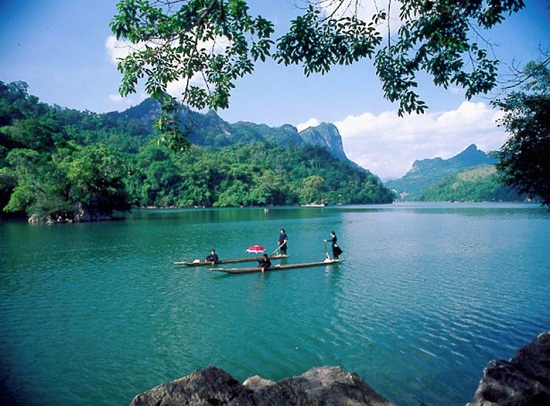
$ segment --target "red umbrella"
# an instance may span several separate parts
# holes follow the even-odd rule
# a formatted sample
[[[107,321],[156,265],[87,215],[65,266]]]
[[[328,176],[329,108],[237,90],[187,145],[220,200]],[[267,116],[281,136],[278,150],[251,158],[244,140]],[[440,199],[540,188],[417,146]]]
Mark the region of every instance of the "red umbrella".
[[[247,252],[259,254],[265,252],[265,248],[263,246],[259,245],[252,245],[246,249]]]

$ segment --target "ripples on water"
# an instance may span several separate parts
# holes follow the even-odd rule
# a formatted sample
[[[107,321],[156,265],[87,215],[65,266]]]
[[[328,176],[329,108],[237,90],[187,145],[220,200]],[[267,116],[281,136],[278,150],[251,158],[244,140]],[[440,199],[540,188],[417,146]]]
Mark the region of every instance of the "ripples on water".
[[[137,211],[125,222],[80,225],[40,226],[12,223],[1,224],[0,340],[2,381],[23,404],[128,404],[135,394],[214,363],[241,380],[256,374],[275,380],[298,375],[317,365],[340,365],[361,375],[371,386],[397,404],[465,404],[472,396],[488,360],[513,356],[516,350],[550,327],[550,311],[547,296],[550,287],[549,216],[547,211],[528,205],[397,205],[324,209],[272,209],[268,214],[259,209],[164,211]],[[224,257],[242,256],[247,245],[259,243],[274,250],[280,226],[286,228],[290,238],[290,263],[323,259],[323,240],[331,229],[337,231],[346,262],[336,266],[247,275],[225,275],[198,269],[171,266],[173,260],[202,258],[214,247]]]

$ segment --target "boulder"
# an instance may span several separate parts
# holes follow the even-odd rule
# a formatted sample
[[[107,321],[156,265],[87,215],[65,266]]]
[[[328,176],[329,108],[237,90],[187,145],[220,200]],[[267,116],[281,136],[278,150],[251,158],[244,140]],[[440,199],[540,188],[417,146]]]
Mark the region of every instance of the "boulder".
[[[473,406],[513,406],[523,405],[527,406],[550,405],[550,332],[544,332],[538,336],[536,340],[520,349],[516,355],[508,361],[500,360],[492,360],[484,371],[483,375],[473,399],[468,405]]]
[[[288,378],[275,382],[256,376],[247,379],[241,384],[228,373],[214,366],[209,366],[187,376],[154,388],[135,397],[130,406],[172,406],[181,405],[200,406],[204,405],[255,406],[324,405],[347,405],[351,406],[372,405],[393,405],[387,400],[378,394],[355,374],[345,372],[341,367],[325,367],[313,368],[300,376]],[[469,406],[529,406],[550,405],[550,331],[539,335],[536,340],[519,350],[515,357],[508,361],[500,360],[492,360],[484,372],[478,388]]]
[[[169,383],[154,388],[135,397],[130,406],[222,405],[241,406],[251,406],[328,405],[340,405],[359,406],[363,405],[380,406],[392,405],[389,401],[379,395],[355,374],[346,372],[338,367],[327,367],[313,368],[300,376],[288,378],[278,382],[267,380],[257,376],[248,378],[242,385],[229,374],[221,369],[214,366],[210,366],[199,370],[192,374]]]

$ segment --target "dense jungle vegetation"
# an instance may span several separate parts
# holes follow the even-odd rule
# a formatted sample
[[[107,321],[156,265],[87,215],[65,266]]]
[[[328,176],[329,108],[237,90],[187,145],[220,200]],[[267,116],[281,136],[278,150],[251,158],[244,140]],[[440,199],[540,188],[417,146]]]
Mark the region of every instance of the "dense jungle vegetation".
[[[224,148],[193,145],[188,152],[176,152],[158,143],[157,135],[147,126],[119,115],[84,112],[48,105],[28,93],[26,82],[0,83],[0,205],[3,215],[24,213],[37,221],[72,221],[108,218],[115,212],[123,212],[135,207],[191,207],[195,206],[218,207],[260,205],[284,205],[317,203],[336,204],[387,203],[392,201],[393,194],[370,172],[335,158],[325,149],[313,146],[280,145],[271,141],[237,142]]]

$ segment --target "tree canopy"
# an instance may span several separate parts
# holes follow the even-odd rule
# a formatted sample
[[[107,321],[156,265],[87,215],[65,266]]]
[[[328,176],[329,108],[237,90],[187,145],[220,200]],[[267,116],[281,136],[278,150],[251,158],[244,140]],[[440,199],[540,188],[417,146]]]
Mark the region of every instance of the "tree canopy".
[[[506,142],[499,151],[500,161],[497,166],[507,184],[513,186],[520,192],[532,197],[540,197],[543,204],[550,206],[550,58],[546,56],[545,60],[528,62],[523,69],[517,72],[506,98],[496,100],[494,104],[501,108],[505,114],[502,122],[509,136]]]
[[[39,221],[71,221],[83,219],[96,220],[102,218],[110,218],[114,211],[126,211],[130,209],[130,202],[123,181],[125,165],[121,152],[114,146],[117,142],[112,137],[116,132],[125,135],[126,126],[122,121],[114,125],[119,131],[113,129],[113,123],[90,112],[82,113],[40,103],[37,97],[27,94],[27,84],[23,82],[0,83],[0,143],[0,205],[4,212],[24,212],[30,217]]]
[[[139,80],[145,77],[145,90],[149,95],[162,101],[165,113],[158,121],[158,128],[172,138],[178,138],[178,128],[172,114],[178,101],[193,108],[227,108],[237,79],[253,73],[255,62],[271,58],[283,65],[302,65],[305,74],[328,72],[333,66],[351,64],[365,58],[372,59],[386,99],[399,103],[399,114],[414,112],[423,113],[427,107],[417,92],[417,76],[422,72],[431,76],[434,84],[445,88],[452,84],[466,88],[467,99],[495,88],[497,76],[497,61],[491,58],[480,32],[500,23],[509,15],[524,7],[523,0],[479,0],[475,1],[435,0],[430,1],[406,0],[396,3],[389,0],[383,5],[373,0],[307,0],[301,14],[291,21],[289,30],[276,40],[273,22],[262,16],[251,16],[249,2],[242,0],[119,0],[111,28],[117,39],[126,41],[130,52],[118,62],[118,69],[123,74],[120,90],[122,96],[135,92]],[[179,80],[185,82],[185,89],[178,99],[166,94],[168,84]],[[373,15],[364,18],[359,12],[363,5],[375,5]],[[390,18],[392,5],[400,7],[397,22]]]

